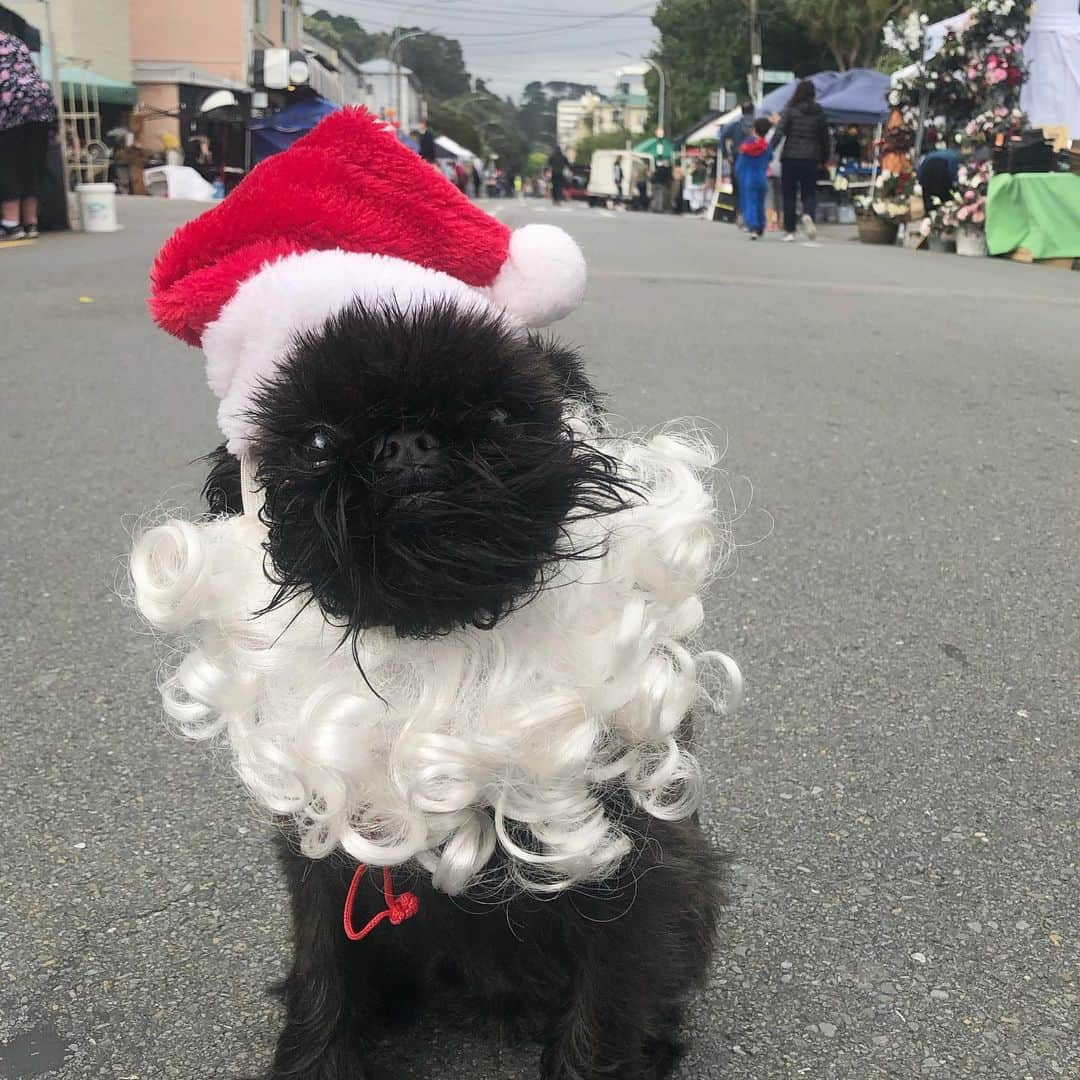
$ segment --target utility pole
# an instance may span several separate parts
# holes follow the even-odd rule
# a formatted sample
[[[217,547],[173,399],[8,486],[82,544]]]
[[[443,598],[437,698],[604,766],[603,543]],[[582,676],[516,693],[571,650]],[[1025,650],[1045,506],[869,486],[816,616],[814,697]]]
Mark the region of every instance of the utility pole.
[[[749,96],[755,105],[760,104],[762,93],[761,71],[762,67],[762,48],[759,19],[758,0],[749,0],[750,18],[750,43],[751,69],[748,78],[748,84]]]

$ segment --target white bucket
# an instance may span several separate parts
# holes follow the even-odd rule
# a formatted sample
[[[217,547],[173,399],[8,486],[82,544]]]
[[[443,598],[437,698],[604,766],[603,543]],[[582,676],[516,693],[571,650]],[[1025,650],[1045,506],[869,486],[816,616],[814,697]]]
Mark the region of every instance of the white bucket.
[[[77,185],[76,190],[79,200],[81,217],[84,231],[93,232],[106,232],[115,231],[119,228],[116,215],[116,186],[112,183],[91,183]]]

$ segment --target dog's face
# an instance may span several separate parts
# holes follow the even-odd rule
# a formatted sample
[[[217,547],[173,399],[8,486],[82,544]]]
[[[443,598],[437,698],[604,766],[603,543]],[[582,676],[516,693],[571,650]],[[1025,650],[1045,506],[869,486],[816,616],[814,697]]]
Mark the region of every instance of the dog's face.
[[[305,593],[349,633],[373,626],[392,626],[400,635],[429,636],[470,624],[488,628],[533,594],[554,562],[588,553],[566,551],[562,526],[573,515],[611,512],[623,505],[623,486],[606,456],[573,440],[567,426],[566,405],[581,407],[592,395],[575,356],[543,340],[514,333],[498,317],[443,305],[410,312],[350,308],[298,342],[274,378],[261,388],[252,416],[258,431],[251,447],[265,495],[263,516],[268,528],[269,572],[279,587],[278,600]]]

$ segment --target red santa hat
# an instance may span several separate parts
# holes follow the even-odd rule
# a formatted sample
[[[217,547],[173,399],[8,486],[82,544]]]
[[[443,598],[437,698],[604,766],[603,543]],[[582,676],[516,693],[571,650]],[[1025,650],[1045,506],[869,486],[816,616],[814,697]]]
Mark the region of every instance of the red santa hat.
[[[456,187],[399,141],[394,133],[362,109],[343,109],[327,118],[285,152],[264,161],[221,204],[179,229],[163,248],[152,269],[150,306],[157,323],[176,336],[205,350],[209,385],[221,399],[219,422],[232,452],[242,454],[251,433],[246,415],[256,387],[285,357],[297,333],[314,329],[351,303],[394,303],[404,311],[440,299],[499,310],[527,327],[541,327],[571,312],[583,298],[586,274],[581,250],[561,228],[533,224],[513,231],[471,203]]]

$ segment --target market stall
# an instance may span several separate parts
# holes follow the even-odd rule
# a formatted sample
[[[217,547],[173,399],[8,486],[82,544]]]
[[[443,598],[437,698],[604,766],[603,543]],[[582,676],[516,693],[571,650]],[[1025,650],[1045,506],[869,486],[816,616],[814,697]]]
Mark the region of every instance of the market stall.
[[[896,72],[888,100],[895,107],[887,136],[881,177],[865,207],[864,223],[875,225],[868,233],[902,235],[907,246],[972,255],[1006,253],[1030,240],[1033,251],[1057,250],[1057,232],[1067,250],[1076,232],[1068,224],[1080,218],[1080,190],[1072,177],[1056,175],[1069,164],[1055,153],[1046,138],[1047,133],[1032,126],[1021,105],[1028,70],[1025,55],[1030,10],[1023,0],[978,0],[968,11],[936,25],[916,13],[886,27],[885,38],[891,50],[908,52],[911,63]]]
[[[338,106],[319,96],[314,96],[304,100],[296,101],[266,116],[254,119],[250,122],[252,159],[254,164],[288,148],[294,142],[309,131],[323,118],[336,110]]]
[[[825,71],[808,77],[815,87],[817,100],[823,109],[827,120],[836,130],[834,141],[839,150],[845,138],[858,145],[845,154],[838,153],[835,166],[828,174],[823,171],[818,184],[821,193],[820,206],[824,219],[854,222],[853,199],[869,193],[874,181],[873,146],[880,137],[880,129],[889,112],[887,97],[890,86],[889,76],[870,69],[859,68],[843,72]],[[758,115],[770,116],[783,112],[800,80],[795,80],[765,95],[758,109]],[[875,133],[869,137],[863,133],[868,129]]]

